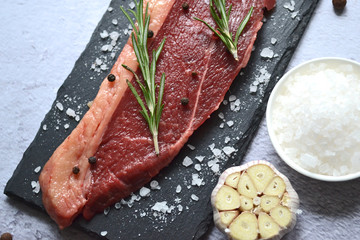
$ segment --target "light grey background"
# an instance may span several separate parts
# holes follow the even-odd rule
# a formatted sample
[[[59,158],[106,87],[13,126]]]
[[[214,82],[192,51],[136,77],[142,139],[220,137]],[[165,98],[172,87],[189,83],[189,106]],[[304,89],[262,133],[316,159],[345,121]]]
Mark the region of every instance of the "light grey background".
[[[44,117],[55,98],[57,90],[70,72],[75,62],[87,44],[93,31],[109,4],[110,0],[47,1],[3,0],[0,9],[0,156],[0,191],[2,192],[27,147],[33,139]],[[360,184],[358,180],[345,183],[321,183],[301,176],[285,165],[276,154],[270,142],[267,131],[264,119],[247,155],[245,161],[265,159],[278,166],[280,170],[289,176],[300,196],[302,213],[298,215],[296,230],[286,239],[351,239],[360,239],[360,202],[359,198]],[[288,69],[312,58],[329,56],[344,57],[360,62],[360,0],[349,0],[345,11],[339,14],[334,11],[330,0],[321,0],[293,58]],[[56,225],[45,215],[19,202],[9,199],[0,193],[0,233],[11,232],[15,239],[89,239],[84,235],[72,229],[59,231]],[[209,239],[225,239],[216,229],[209,234]]]

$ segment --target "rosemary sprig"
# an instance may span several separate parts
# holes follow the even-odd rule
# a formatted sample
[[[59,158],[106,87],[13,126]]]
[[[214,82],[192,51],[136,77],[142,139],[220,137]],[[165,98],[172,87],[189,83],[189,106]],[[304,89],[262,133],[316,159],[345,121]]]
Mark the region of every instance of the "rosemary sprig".
[[[135,71],[126,65],[122,65],[126,70],[130,71],[134,74],[136,81],[140,87],[145,100],[145,104],[137,92],[135,88],[129,80],[126,80],[129,87],[139,104],[141,108],[140,112],[148,124],[151,133],[153,137],[153,141],[156,154],[159,154],[158,135],[158,129],[163,107],[162,101],[163,97],[165,80],[165,73],[162,74],[159,87],[155,82],[156,63],[163,48],[165,41],[165,37],[156,51],[153,51],[151,65],[147,48],[148,31],[149,29],[150,16],[148,13],[148,3],[146,7],[145,14],[143,14],[143,0],[139,0],[139,4],[136,0],[136,12],[130,9],[129,11],[133,14],[137,22],[137,26],[126,11],[121,7],[122,11],[128,19],[132,26],[133,30],[131,37],[135,54],[144,79],[144,83],[141,82]],[[156,97],[156,89],[159,88],[157,100]]]
[[[210,8],[210,12],[218,27],[217,30],[220,32],[218,32],[205,21],[196,17],[193,18],[203,23],[220,38],[225,45],[228,49],[235,59],[236,61],[240,60],[238,59],[237,48],[238,40],[242,32],[249,20],[253,11],[253,7],[252,6],[245,18],[243,19],[238,28],[234,40],[232,34],[229,30],[229,19],[232,8],[231,4],[226,12],[225,0],[209,0]]]

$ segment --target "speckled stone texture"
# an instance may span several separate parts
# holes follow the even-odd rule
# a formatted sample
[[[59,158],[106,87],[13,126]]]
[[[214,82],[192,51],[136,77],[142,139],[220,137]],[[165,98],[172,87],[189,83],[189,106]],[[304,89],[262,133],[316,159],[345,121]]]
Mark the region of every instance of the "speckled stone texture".
[[[1,30],[0,39],[0,133],[0,153],[2,157],[0,168],[1,192],[22,156],[38,130],[41,121],[53,102],[57,90],[72,69],[74,63],[86,45],[96,25],[107,8],[109,1],[75,1],[54,2],[41,0],[39,1],[5,0],[0,9]],[[298,222],[293,232],[287,235],[284,239],[357,239],[360,233],[360,201],[358,197],[360,190],[360,179],[341,183],[327,183],[316,181],[300,175],[291,169],[279,159],[272,147],[264,120],[243,162],[259,159],[269,160],[282,172],[287,175],[300,196],[302,214],[298,214]],[[360,6],[358,1],[349,1],[343,13],[335,13],[330,0],[321,0],[304,36],[291,62],[290,67],[316,57],[333,56],[349,58],[359,62],[360,35],[356,28],[360,20]],[[59,231],[56,226],[46,215],[19,202],[0,194],[0,233],[7,232],[13,233],[15,239],[92,239],[86,235],[73,229]],[[223,235],[216,230],[211,230],[204,239],[225,239]]]

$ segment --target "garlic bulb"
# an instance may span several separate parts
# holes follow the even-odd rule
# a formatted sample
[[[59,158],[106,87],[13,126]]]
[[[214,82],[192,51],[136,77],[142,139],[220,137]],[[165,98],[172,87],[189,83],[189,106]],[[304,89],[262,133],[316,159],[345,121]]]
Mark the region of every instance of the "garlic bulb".
[[[299,203],[298,195],[292,187],[287,177],[280,173],[273,165],[266,161],[260,160],[255,161],[239,166],[230,168],[223,172],[220,177],[217,185],[212,192],[211,199],[215,223],[218,229],[227,234],[230,239],[238,240],[247,239],[266,239],[277,240],[287,233],[292,230],[296,222],[296,213]]]

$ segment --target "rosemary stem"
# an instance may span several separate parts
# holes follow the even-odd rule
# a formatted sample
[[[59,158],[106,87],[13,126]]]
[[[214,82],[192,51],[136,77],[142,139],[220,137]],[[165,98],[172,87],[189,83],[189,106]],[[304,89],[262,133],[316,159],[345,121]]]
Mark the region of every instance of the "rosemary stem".
[[[158,134],[159,133],[155,132],[153,134],[153,140],[155,151],[156,154],[159,155],[159,151],[158,138]]]

